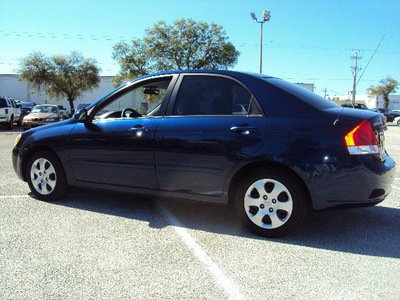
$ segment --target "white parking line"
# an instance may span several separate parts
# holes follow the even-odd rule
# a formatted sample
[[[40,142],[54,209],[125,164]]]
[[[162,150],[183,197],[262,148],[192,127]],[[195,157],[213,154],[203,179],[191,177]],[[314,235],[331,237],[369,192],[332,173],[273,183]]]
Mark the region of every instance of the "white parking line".
[[[392,188],[398,190],[400,190],[400,188],[393,185],[392,184]]]
[[[230,299],[245,299],[244,295],[242,295],[238,288],[223,272],[211,259],[196,241],[192,237],[184,227],[182,223],[159,201],[156,201],[156,205],[159,211],[166,219],[170,223],[174,229],[180,236],[182,240],[186,245],[194,254],[207,268],[211,272],[218,283],[226,292],[229,296]]]
[[[27,195],[10,195],[8,196],[0,196],[0,199],[13,198],[32,198],[31,196]]]

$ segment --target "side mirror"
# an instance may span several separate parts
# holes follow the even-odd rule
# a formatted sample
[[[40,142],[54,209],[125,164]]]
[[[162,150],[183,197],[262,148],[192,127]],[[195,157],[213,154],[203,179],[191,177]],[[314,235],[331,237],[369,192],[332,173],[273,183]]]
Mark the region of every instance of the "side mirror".
[[[77,122],[81,123],[85,123],[86,122],[88,118],[88,114],[86,109],[82,109],[80,110],[76,113],[74,114],[74,118]]]

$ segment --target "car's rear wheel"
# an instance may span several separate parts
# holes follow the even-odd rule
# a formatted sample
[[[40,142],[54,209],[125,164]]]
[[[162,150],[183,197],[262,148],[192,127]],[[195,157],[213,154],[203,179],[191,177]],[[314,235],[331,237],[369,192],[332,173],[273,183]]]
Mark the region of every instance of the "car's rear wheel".
[[[12,115],[8,124],[7,122],[7,126],[6,124],[7,129],[11,130],[13,127],[14,120]]]
[[[30,188],[32,192],[38,199],[48,201],[56,200],[65,195],[67,188],[67,183],[63,168],[58,158],[52,153],[48,151],[41,151],[36,153],[29,159],[26,177]]]
[[[21,115],[17,123],[17,126],[20,127],[22,126],[22,120],[23,122]]]
[[[295,230],[303,221],[309,209],[309,205],[308,194],[299,180],[292,174],[277,168],[265,168],[252,173],[244,178],[238,188],[236,195],[236,208],[240,219],[243,224],[252,231],[260,235],[267,237],[277,237],[285,235]]]

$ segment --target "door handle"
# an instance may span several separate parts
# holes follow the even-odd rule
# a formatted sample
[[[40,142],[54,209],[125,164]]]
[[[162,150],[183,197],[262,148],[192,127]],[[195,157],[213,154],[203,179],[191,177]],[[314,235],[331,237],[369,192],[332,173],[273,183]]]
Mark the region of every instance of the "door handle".
[[[136,125],[136,126],[128,130],[128,132],[129,132],[137,136],[138,137],[142,136],[143,134],[144,133],[149,131],[149,129],[145,127],[144,127],[141,125]]]
[[[242,126],[238,125],[240,126],[234,126],[230,128],[230,131],[241,134],[245,134],[246,135],[252,133],[250,132],[254,132],[258,131],[258,128],[256,127],[246,126]]]

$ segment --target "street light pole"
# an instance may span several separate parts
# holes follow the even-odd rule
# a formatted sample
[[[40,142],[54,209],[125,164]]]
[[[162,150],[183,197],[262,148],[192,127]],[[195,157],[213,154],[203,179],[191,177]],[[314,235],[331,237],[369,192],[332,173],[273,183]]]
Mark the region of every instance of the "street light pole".
[[[263,34],[263,22],[261,22],[260,37],[260,75],[262,72],[262,50]]]
[[[263,32],[263,25],[265,22],[270,20],[270,11],[263,11],[262,17],[262,21],[258,21],[256,17],[254,12],[250,13],[251,16],[253,20],[257,21],[256,22],[261,24],[260,35],[260,73],[262,73],[262,50]]]

